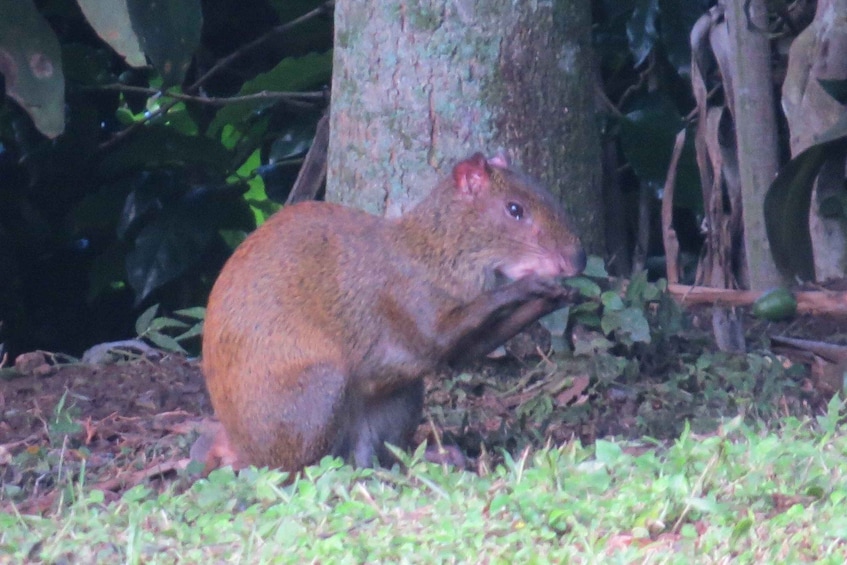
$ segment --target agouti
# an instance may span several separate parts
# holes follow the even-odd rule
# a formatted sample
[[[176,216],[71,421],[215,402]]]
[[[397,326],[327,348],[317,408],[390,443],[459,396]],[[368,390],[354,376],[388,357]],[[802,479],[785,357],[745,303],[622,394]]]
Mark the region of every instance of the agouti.
[[[295,472],[331,453],[360,466],[393,462],[384,442],[406,449],[422,415],[425,376],[445,366],[489,353],[536,319],[566,304],[569,292],[554,278],[579,274],[587,261],[578,237],[573,233],[561,207],[545,189],[509,167],[506,158],[475,155],[461,162],[422,202],[398,219],[386,219],[331,203],[307,202],[283,208],[242,243],[224,267],[211,293],[205,321],[202,366],[212,403],[223,427],[207,457],[207,470],[219,464],[269,466]]]

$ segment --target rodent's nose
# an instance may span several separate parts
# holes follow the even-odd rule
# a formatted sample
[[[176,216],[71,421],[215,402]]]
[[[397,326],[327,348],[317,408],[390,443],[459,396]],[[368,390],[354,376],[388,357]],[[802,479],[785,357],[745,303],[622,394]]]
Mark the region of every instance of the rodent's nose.
[[[585,250],[580,246],[575,255],[574,261],[573,265],[576,271],[576,274],[579,274],[583,272],[587,264],[587,256]]]
[[[581,245],[577,245],[566,255],[565,276],[575,276],[581,274],[585,269],[587,262],[587,256],[584,249]]]

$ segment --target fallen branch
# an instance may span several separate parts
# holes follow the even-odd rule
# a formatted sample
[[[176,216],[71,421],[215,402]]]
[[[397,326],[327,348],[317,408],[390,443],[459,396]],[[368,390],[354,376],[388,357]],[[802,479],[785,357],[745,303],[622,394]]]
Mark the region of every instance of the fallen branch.
[[[759,291],[724,289],[691,286],[678,284],[669,284],[668,289],[671,295],[684,305],[701,304],[727,306],[751,306],[765,291]],[[797,312],[803,314],[816,314],[847,315],[847,291],[833,291],[819,290],[817,291],[798,291],[792,292],[797,300]]]

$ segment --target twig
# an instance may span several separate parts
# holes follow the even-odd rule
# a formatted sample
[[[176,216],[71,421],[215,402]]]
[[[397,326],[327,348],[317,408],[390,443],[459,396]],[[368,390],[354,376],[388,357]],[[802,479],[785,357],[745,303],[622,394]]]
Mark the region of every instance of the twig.
[[[185,94],[167,90],[118,84],[110,84],[92,88],[94,90],[101,90],[138,93],[150,96],[160,96],[182,101],[188,101],[217,106],[223,106],[229,104],[259,100],[280,100],[289,102],[294,105],[311,107],[300,100],[325,100],[327,95],[323,92],[283,92],[263,91],[246,95],[220,98]]]
[[[184,90],[189,96],[195,92],[220,70],[251,50],[261,45],[271,37],[277,34],[285,32],[302,23],[325,13],[334,8],[334,0],[330,0],[321,6],[292,21],[279,25],[263,35],[220,60],[195,82]],[[112,138],[98,146],[98,151],[104,151],[119,143],[147,123],[166,113],[180,101],[176,96],[168,95],[172,100],[163,104],[151,112],[144,121],[138,122],[115,134]]]
[[[765,291],[742,290],[707,287],[695,287],[678,284],[668,284],[668,292],[685,305],[699,304],[727,306],[748,306],[753,304]],[[794,292],[797,302],[797,312],[801,314],[824,314],[842,316],[847,315],[847,291],[800,291]]]
[[[286,201],[286,205],[302,201],[315,200],[319,190],[326,178],[327,172],[327,157],[329,134],[329,111],[327,110],[318,122],[312,144],[306,156]]]
[[[334,8],[334,0],[329,1],[296,19],[278,26],[220,60],[214,65],[192,85],[186,88],[186,92],[194,92],[209,80],[209,78],[215,74],[224,67],[230,64],[246,53],[260,46],[271,37],[288,31],[294,27],[309,20],[329,12]]]
[[[656,61],[656,57],[652,51],[648,57],[648,65],[644,70],[640,72],[636,83],[629,86],[620,97],[618,102],[616,105],[617,108],[623,108],[629,98],[642,88],[655,67]]]

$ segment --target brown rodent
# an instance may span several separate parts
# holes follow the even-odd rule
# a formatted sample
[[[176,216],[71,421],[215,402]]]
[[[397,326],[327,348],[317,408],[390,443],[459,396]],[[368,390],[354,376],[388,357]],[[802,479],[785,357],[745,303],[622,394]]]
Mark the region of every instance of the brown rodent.
[[[208,453],[207,470],[216,463],[275,467],[294,472],[332,453],[360,466],[393,462],[384,442],[406,448],[423,415],[423,376],[451,363],[486,354],[541,316],[563,306],[568,293],[554,278],[579,274],[585,266],[585,254],[558,204],[548,192],[510,167],[501,156],[486,160],[481,153],[462,161],[421,203],[395,221],[330,203],[306,202],[283,208],[243,242],[222,270],[210,296],[204,329],[202,366],[215,411],[224,426]]]

